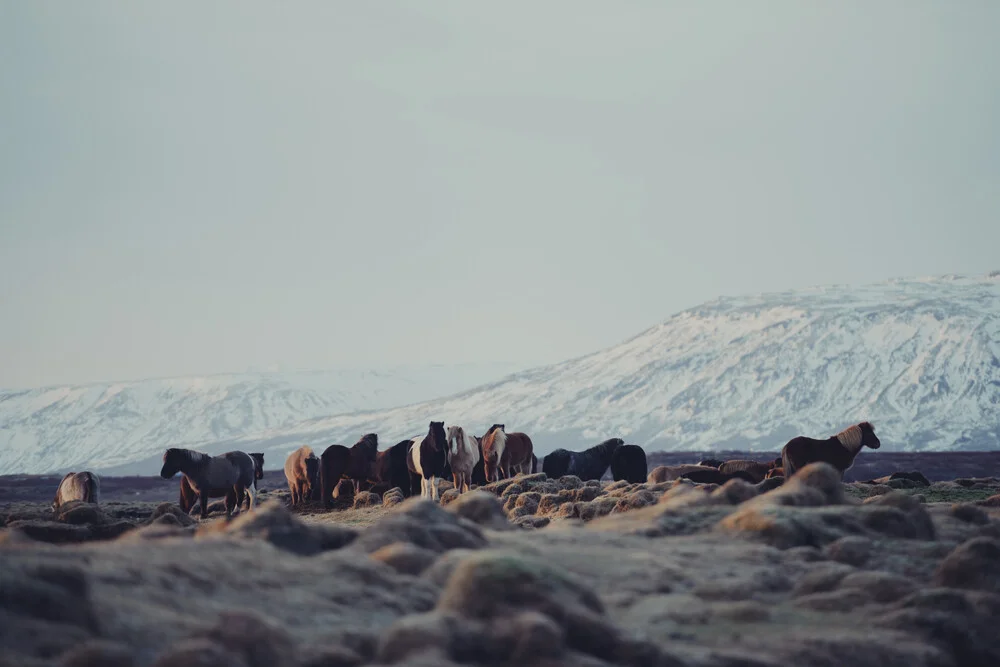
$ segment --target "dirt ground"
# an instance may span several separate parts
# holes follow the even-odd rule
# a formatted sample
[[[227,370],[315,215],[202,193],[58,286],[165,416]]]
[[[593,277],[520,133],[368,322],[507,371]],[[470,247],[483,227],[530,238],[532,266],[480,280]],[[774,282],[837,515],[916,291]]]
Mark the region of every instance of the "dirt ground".
[[[717,667],[797,665],[875,667],[1000,665],[1000,478],[986,475],[940,480],[885,479],[878,483],[842,483],[831,469],[817,464],[773,490],[734,480],[721,487],[677,482],[649,485],[519,476],[461,496],[446,490],[437,504],[392,492],[340,498],[332,512],[314,506],[290,511],[285,490],[270,485],[259,508],[227,522],[218,511],[203,522],[183,514],[172,502],[176,487],[164,500],[131,499],[126,484],[96,507],[75,503],[54,514],[46,501],[30,500],[26,483],[0,501],[0,665],[231,665],[236,667],[362,665],[648,665]]]

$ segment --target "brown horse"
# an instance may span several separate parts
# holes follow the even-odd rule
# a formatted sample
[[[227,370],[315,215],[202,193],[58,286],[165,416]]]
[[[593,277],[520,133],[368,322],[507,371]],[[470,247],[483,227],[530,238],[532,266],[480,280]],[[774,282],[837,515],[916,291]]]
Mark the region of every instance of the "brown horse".
[[[325,449],[320,458],[320,480],[322,499],[326,508],[333,507],[333,493],[342,478],[352,480],[356,495],[360,490],[360,483],[369,479],[372,475],[376,460],[378,443],[376,434],[371,433],[365,435],[350,449],[341,445],[331,445]]]
[[[482,440],[484,471],[487,481],[491,482],[499,480],[502,472],[505,477],[511,477],[518,472],[530,475],[532,467],[533,445],[529,437],[524,433],[520,432],[506,433],[504,424],[493,424]]]
[[[233,495],[226,494],[226,517],[230,518],[233,510],[242,499],[245,491],[250,493],[250,507],[252,511],[256,503],[257,460],[249,454],[239,451],[233,451],[214,457],[193,450],[170,448],[163,454],[163,464],[160,475],[165,479],[169,479],[179,472],[183,474],[200,497],[201,513],[202,518],[207,517],[207,508],[210,490],[224,488],[233,489]]]
[[[675,480],[686,474],[693,473],[701,473],[705,471],[711,471],[718,472],[717,468],[709,466],[690,464],[682,464],[671,466],[661,465],[654,468],[649,474],[647,478],[647,483],[652,484]]]
[[[769,470],[774,467],[773,461],[766,462],[739,459],[741,460],[728,460],[719,466],[719,471],[726,475],[731,475],[739,471],[747,473],[752,477],[752,483],[758,483],[765,478]]]
[[[68,473],[62,478],[51,506],[54,511],[58,510],[60,506],[71,501],[80,501],[88,503],[99,504],[100,481],[97,475],[89,471]]]
[[[413,438],[407,454],[407,463],[411,478],[411,484],[415,486],[416,480],[420,480],[421,496],[433,500],[438,500],[438,480],[443,476],[447,462],[447,452],[448,444],[443,422],[433,422],[429,423],[429,430],[427,436]]]
[[[293,452],[286,460],[284,470],[288,484],[293,506],[311,500],[318,489],[319,459],[310,447],[303,446]]]
[[[880,442],[874,432],[872,424],[866,421],[852,426],[825,440],[820,440],[802,436],[794,438],[787,443],[782,450],[783,468],[786,480],[790,478],[800,469],[809,463],[818,462],[825,462],[836,468],[842,476],[852,465],[861,448],[866,446],[875,449],[880,448]]]
[[[411,495],[410,473],[407,464],[407,457],[409,448],[412,444],[412,440],[408,439],[398,443],[386,450],[377,453],[371,481],[377,486],[383,486],[389,489],[399,487],[405,496]]]

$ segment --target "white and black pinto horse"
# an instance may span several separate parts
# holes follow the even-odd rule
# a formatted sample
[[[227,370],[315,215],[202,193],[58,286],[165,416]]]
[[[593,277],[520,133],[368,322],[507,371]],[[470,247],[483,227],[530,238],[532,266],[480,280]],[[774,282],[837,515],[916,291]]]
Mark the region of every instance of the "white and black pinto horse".
[[[257,490],[257,463],[254,457],[242,451],[231,451],[218,456],[212,456],[192,450],[171,448],[163,454],[163,464],[160,475],[166,480],[180,472],[186,477],[191,486],[199,495],[202,519],[206,517],[210,489],[231,488],[235,493],[226,496],[226,517],[230,518],[234,509],[242,503],[245,492],[250,496],[249,511],[253,510],[256,504]]]
[[[420,497],[437,500],[439,496],[438,484],[445,472],[448,445],[443,421],[437,422],[431,421],[426,436],[413,438],[407,454],[407,465],[411,475],[412,494],[416,493],[415,487],[418,479],[420,483]]]

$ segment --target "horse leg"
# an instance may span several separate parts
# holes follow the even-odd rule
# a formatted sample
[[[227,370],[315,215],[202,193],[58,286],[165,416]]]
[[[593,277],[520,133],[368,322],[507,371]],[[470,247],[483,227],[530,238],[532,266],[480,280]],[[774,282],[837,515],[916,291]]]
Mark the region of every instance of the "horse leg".
[[[458,490],[462,494],[462,474],[458,472],[453,468],[453,475],[452,473],[454,484],[454,488]]]
[[[257,499],[256,480],[252,480],[250,485],[247,489],[249,498],[249,503],[247,511],[249,512],[253,511],[257,503]]]
[[[201,519],[207,518],[208,514],[208,498],[207,491],[200,491],[199,494],[199,500],[201,512]]]
[[[438,489],[438,478],[432,475],[429,481],[431,488],[431,500],[435,501],[439,500]]]

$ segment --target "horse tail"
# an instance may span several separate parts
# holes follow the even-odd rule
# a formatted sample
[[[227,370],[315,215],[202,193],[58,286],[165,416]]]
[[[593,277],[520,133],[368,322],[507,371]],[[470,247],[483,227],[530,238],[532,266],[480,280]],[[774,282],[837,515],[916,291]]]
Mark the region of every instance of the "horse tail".
[[[90,502],[97,504],[99,503],[99,494],[100,488],[98,479],[94,473],[88,472],[86,484],[87,493],[86,495]]]

